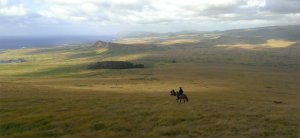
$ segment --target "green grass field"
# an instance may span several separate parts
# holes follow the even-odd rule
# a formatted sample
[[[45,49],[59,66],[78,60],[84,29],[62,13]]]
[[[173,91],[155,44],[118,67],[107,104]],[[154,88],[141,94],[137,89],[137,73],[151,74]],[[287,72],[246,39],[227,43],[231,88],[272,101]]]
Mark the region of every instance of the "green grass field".
[[[11,59],[24,58],[29,62],[20,63],[0,64],[0,137],[300,137],[300,84],[299,58],[297,54],[299,48],[293,47],[278,49],[269,49],[258,51],[251,51],[243,49],[235,49],[227,50],[217,47],[206,48],[181,49],[166,47],[151,48],[142,50],[123,46],[118,50],[112,51],[94,47],[78,47],[74,48],[64,47],[60,48],[11,50],[0,54],[1,59]],[[106,69],[98,70],[87,70],[85,66],[92,62],[106,60],[126,60],[145,64],[146,68],[138,69],[110,70]],[[177,89],[181,85],[189,98],[189,103],[181,104],[176,102],[175,98],[169,95],[170,89]]]

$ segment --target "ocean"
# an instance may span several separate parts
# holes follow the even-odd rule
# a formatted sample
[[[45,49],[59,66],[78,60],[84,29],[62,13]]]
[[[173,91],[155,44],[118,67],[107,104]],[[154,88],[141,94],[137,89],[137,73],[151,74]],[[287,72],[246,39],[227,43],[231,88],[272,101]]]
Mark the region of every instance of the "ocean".
[[[4,36],[6,37],[0,37],[0,51],[1,51],[9,49],[28,48],[39,47],[52,47],[62,45],[82,44],[90,44],[94,43],[99,40],[106,41],[111,41],[115,39],[115,37],[113,36],[59,36],[39,37],[10,37]]]

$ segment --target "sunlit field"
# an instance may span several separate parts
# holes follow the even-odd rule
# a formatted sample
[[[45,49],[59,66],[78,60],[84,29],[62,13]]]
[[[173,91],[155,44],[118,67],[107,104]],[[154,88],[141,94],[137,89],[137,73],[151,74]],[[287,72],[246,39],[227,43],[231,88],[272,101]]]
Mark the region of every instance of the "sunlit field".
[[[299,76],[296,72],[270,71],[253,68],[247,69],[242,67],[226,66],[219,67],[206,65],[205,67],[190,65],[183,65],[190,69],[174,68],[177,64],[151,70],[152,74],[144,74],[143,70],[136,73],[129,71],[114,72],[109,76],[101,75],[89,78],[25,78],[1,79],[1,136],[37,137],[46,136],[50,137],[75,135],[79,136],[128,137],[156,137],[165,136],[170,137],[174,136],[185,137],[211,136],[216,137],[230,136],[271,137],[275,136],[284,137],[299,137],[299,131]],[[168,90],[182,86],[189,98],[189,103],[177,103],[174,97],[169,96]],[[179,74],[175,72],[185,72]]]
[[[283,52],[278,53],[278,49],[266,49],[259,53],[254,53],[245,49],[229,49],[218,47],[183,49],[160,47],[153,49],[132,49],[126,46],[113,50],[90,46],[82,47],[62,47],[46,49],[27,49],[6,51],[0,54],[2,59],[11,59],[24,58],[28,62],[18,63],[0,64],[0,131],[1,137],[122,137],[299,137],[300,122],[299,66],[294,64],[299,58],[296,53],[299,49],[291,47],[279,50]],[[113,60],[132,61],[138,63],[144,63],[147,67],[140,69],[128,69],[118,70],[108,69],[90,70],[85,68],[90,62]],[[178,103],[175,97],[169,95],[171,89],[177,90],[181,86],[190,100],[186,103]],[[275,56],[286,55],[285,50],[289,53],[287,57],[281,60],[276,60]],[[130,52],[125,51],[129,48]]]

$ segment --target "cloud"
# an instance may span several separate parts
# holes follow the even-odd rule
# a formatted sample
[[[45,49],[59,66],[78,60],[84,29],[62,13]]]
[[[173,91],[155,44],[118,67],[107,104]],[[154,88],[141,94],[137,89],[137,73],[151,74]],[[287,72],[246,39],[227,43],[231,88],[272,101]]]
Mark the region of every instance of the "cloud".
[[[21,4],[18,5],[8,6],[8,1],[6,0],[0,0],[0,16],[22,16],[26,15],[28,10]]]
[[[0,0],[0,7],[3,6],[5,6],[7,4],[7,0]]]
[[[44,0],[47,4],[46,8],[39,9],[38,14],[44,17],[55,19],[68,22],[79,21],[86,21],[99,23],[120,24],[146,24],[159,23],[182,22],[192,21],[211,20],[217,21],[221,20],[235,19],[232,17],[247,16],[250,10],[254,14],[258,13],[259,8],[263,8],[266,4],[266,0],[212,0],[208,1],[190,0],[115,0],[108,1],[104,0],[87,0],[83,3],[78,0],[69,1],[65,0],[64,1],[58,0]],[[238,13],[243,10],[248,12]]]
[[[242,7],[248,8],[259,7],[264,7],[266,4],[266,0],[250,0],[246,2],[247,4],[246,5],[242,5]]]
[[[74,9],[70,7],[58,6],[57,5],[55,6],[50,7],[47,11],[39,11],[38,14],[44,17],[49,18],[54,18],[62,20],[77,21],[85,21],[89,18],[87,17],[79,15],[81,14],[76,15],[76,11],[75,13],[72,9]]]
[[[263,9],[264,10],[277,13],[300,13],[300,1],[296,0],[266,0],[267,4]]]
[[[15,1],[0,0],[0,24],[17,24],[23,26],[67,26],[93,26],[107,31],[109,27],[119,31],[126,30],[151,30],[155,30],[159,31],[164,30],[168,31],[172,29],[176,31],[188,29],[207,29],[208,27],[222,29],[227,29],[228,27],[250,27],[262,25],[279,25],[299,22],[300,5],[300,1],[296,0],[207,0],[119,0],[37,0]]]

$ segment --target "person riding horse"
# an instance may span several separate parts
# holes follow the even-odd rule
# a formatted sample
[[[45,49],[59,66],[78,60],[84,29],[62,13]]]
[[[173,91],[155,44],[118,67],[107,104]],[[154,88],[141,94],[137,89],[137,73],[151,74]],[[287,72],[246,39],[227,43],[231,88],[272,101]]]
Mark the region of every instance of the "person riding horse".
[[[176,93],[174,89],[173,88],[170,92],[170,96],[176,96],[177,97],[176,101],[178,102],[179,99],[180,104],[182,99],[185,104],[185,101],[189,102],[188,101],[189,99],[188,98],[184,93],[183,95],[183,91],[181,87],[178,87],[181,89],[177,92]]]
[[[179,95],[183,95],[183,91],[182,87],[179,87],[179,92],[178,90],[179,94]]]

